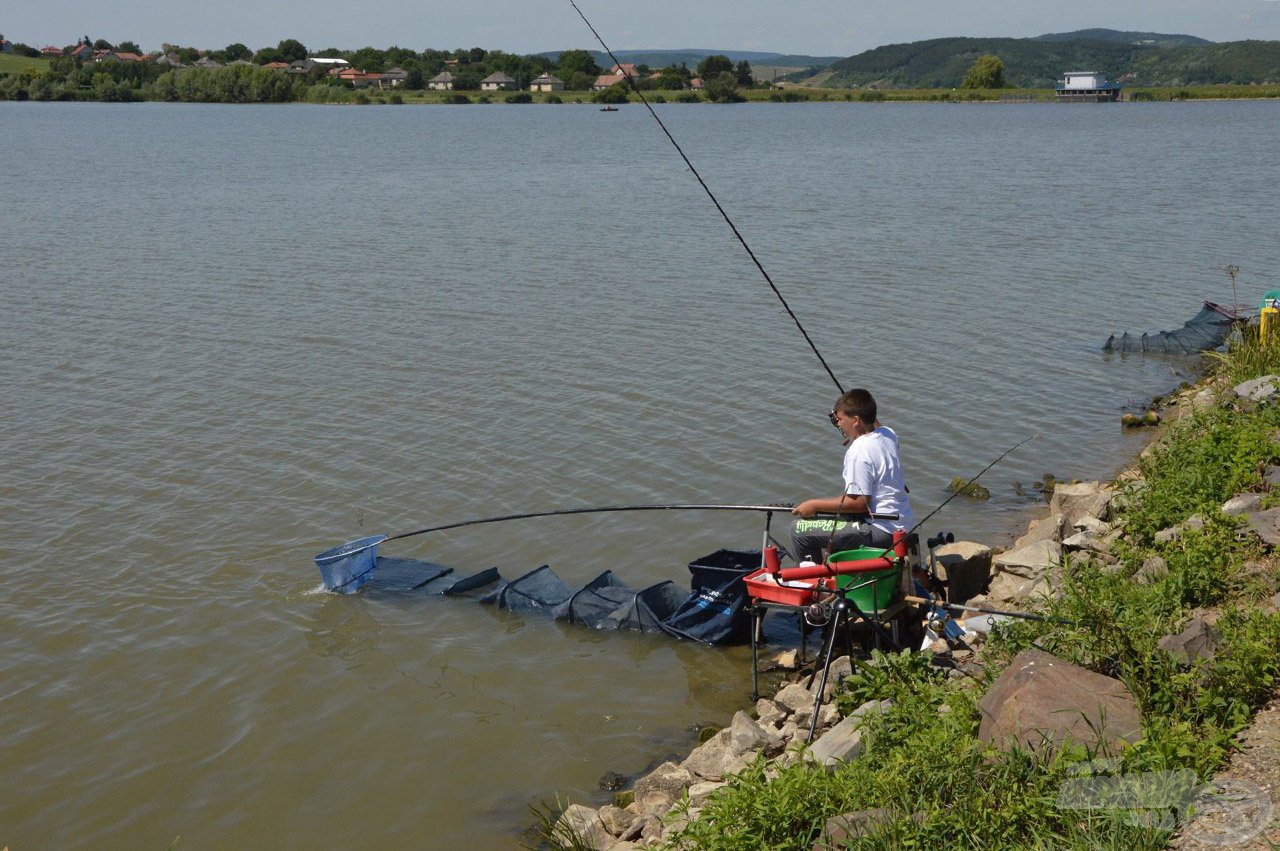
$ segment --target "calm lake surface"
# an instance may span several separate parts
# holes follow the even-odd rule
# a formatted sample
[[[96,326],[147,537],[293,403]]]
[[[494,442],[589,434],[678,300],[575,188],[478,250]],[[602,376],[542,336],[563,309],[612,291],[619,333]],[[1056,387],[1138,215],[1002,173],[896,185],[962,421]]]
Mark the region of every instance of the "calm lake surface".
[[[607,115],[591,107],[272,107],[0,103],[0,175],[7,190],[0,241],[1,553],[0,699],[6,793],[0,797],[0,845],[22,848],[216,848],[512,848],[535,800],[604,801],[596,782],[607,770],[633,774],[690,745],[696,721],[724,722],[749,694],[748,653],[528,620],[464,600],[322,594],[311,556],[349,538],[511,512],[649,502],[766,502],[838,492],[841,445],[825,418],[836,389],[650,117],[635,105]],[[869,386],[900,437],[918,518],[940,502],[952,476],[970,476],[1019,439],[1041,435],[987,475],[990,503],[952,503],[923,530],[1003,544],[1034,505],[1012,490],[1041,476],[1106,478],[1142,446],[1119,431],[1119,413],[1187,377],[1184,361],[1102,355],[1108,333],[1176,328],[1207,299],[1232,301],[1224,264],[1240,265],[1240,300],[1255,304],[1280,269],[1278,103],[1059,105],[830,104],[658,107],[847,386]],[[723,546],[758,546],[761,519],[755,515],[655,513],[520,521],[407,540],[384,549],[473,571],[497,564],[509,578],[548,561],[572,585],[611,567],[633,586],[687,578],[685,562]]]

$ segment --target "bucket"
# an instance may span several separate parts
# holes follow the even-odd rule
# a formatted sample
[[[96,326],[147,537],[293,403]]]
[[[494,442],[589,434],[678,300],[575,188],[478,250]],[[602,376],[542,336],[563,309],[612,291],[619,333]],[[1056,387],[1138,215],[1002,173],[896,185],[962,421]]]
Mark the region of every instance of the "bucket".
[[[387,539],[387,535],[383,534],[358,539],[326,551],[316,556],[314,560],[320,572],[325,589],[342,593],[353,593],[359,589],[375,566],[378,545]]]
[[[888,607],[895,594],[901,572],[900,566],[896,565],[886,569],[864,570],[836,575],[837,588],[849,589],[846,596],[864,612],[874,612]],[[865,547],[833,553],[828,559],[828,564],[877,559],[885,556],[885,548]],[[892,550],[887,556],[892,558]]]

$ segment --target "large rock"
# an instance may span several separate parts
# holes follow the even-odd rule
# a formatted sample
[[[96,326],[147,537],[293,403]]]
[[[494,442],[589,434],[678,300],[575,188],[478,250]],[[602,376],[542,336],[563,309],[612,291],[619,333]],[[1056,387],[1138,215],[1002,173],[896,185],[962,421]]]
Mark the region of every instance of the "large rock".
[[[1142,565],[1133,577],[1135,582],[1139,584],[1150,584],[1159,580],[1168,574],[1168,566],[1166,560],[1159,555],[1145,558]]]
[[[1262,494],[1253,493],[1237,494],[1223,504],[1219,510],[1224,514],[1235,516],[1247,514],[1261,509]]]
[[[1235,386],[1233,390],[1236,396],[1256,402],[1262,403],[1274,401],[1280,392],[1280,376],[1274,375],[1269,375],[1247,381]]]
[[[1051,513],[1047,516],[1034,520],[1029,524],[1027,533],[1014,540],[1011,550],[1017,550],[1033,544],[1048,541],[1056,542],[1061,540],[1063,518],[1059,513]]]
[[[1247,515],[1250,527],[1267,544],[1273,546],[1280,545],[1280,508],[1273,508],[1268,510],[1256,512]]]
[[[1030,579],[1011,573],[998,573],[991,580],[986,596],[988,601],[998,604],[1023,604],[1033,601],[1044,594],[1048,589],[1048,584],[1044,577]]]
[[[982,591],[990,580],[992,564],[992,548],[973,542],[961,541],[937,547],[934,551],[943,579],[948,583],[948,600],[953,603],[962,604]]]
[[[874,701],[864,703],[815,741],[805,756],[821,765],[831,767],[857,757],[863,749],[861,728],[868,715],[884,711],[893,705],[890,700]]]
[[[757,715],[759,722],[762,726],[776,726],[784,722],[789,711],[774,701],[767,698],[760,698],[756,705]]]
[[[730,726],[720,732],[692,751],[681,765],[685,770],[707,780],[718,781],[745,768],[757,750],[777,751],[783,747],[783,741],[777,734],[754,721],[742,710],[735,714]]]
[[[1061,515],[1064,530],[1074,528],[1085,516],[1104,521],[1108,518],[1109,504],[1115,493],[1113,489],[1095,481],[1090,482],[1056,485],[1050,502],[1051,514]]]
[[[1019,654],[996,681],[978,706],[982,716],[979,731],[980,738],[1003,749],[1015,745],[1037,751],[1045,747],[1057,747],[1067,738],[1093,748],[1105,744],[1113,749],[1137,741],[1141,734],[1140,716],[1134,699],[1122,682],[1071,664],[1039,650],[1028,650]]]
[[[1178,524],[1155,533],[1154,540],[1159,543],[1168,543],[1180,540],[1184,532],[1191,530],[1197,531],[1204,528],[1205,520],[1201,515],[1195,514]]]
[[[605,828],[612,836],[619,837],[627,833],[638,817],[622,808],[611,805],[604,805],[598,812],[598,817]]]
[[[635,783],[635,802],[643,813],[656,813],[665,812],[675,800],[681,797],[685,788],[692,784],[695,778],[689,770],[672,762],[665,762]]]
[[[594,849],[604,849],[615,842],[615,837],[607,831],[596,810],[579,804],[573,804],[566,809],[559,819],[554,829],[555,835],[562,836],[569,834],[579,836],[587,846]]]
[[[1060,565],[1062,556],[1061,546],[1057,542],[1045,540],[1008,551],[994,556],[993,563],[996,573],[1009,573],[1028,579],[1039,579],[1051,568]]]
[[[814,700],[814,694],[801,683],[791,683],[781,689],[775,697],[775,701],[790,712],[794,712],[812,707]]]
[[[1213,658],[1222,642],[1222,635],[1203,618],[1192,618],[1181,633],[1174,635],[1167,635],[1159,640],[1158,646],[1179,660],[1188,664],[1196,660],[1208,660]]]
[[[812,847],[812,851],[824,851],[828,849],[846,847],[850,841],[860,838],[896,820],[893,811],[886,808],[876,808],[846,813],[829,818],[826,823],[822,834]]]

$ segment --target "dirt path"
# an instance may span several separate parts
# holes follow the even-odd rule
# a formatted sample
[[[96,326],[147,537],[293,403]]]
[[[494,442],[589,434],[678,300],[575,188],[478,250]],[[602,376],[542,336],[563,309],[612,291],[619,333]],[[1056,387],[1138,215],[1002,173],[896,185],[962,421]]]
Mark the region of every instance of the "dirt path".
[[[1171,844],[1171,848],[1195,851],[1229,848],[1244,851],[1272,851],[1280,846],[1280,695],[1276,695],[1256,716],[1252,723],[1237,738],[1239,748],[1226,768],[1215,776],[1215,784],[1221,784],[1227,793],[1222,796],[1223,805],[1194,818]],[[1263,828],[1263,821],[1269,814],[1269,820]]]

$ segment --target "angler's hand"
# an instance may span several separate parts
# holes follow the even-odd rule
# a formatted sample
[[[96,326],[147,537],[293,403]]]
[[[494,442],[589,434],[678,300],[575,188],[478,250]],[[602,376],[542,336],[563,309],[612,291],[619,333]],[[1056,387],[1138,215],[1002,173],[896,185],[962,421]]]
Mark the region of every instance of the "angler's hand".
[[[810,499],[802,502],[797,505],[792,509],[792,513],[803,518],[808,518],[813,516],[821,510],[821,506],[822,500],[816,499]]]

